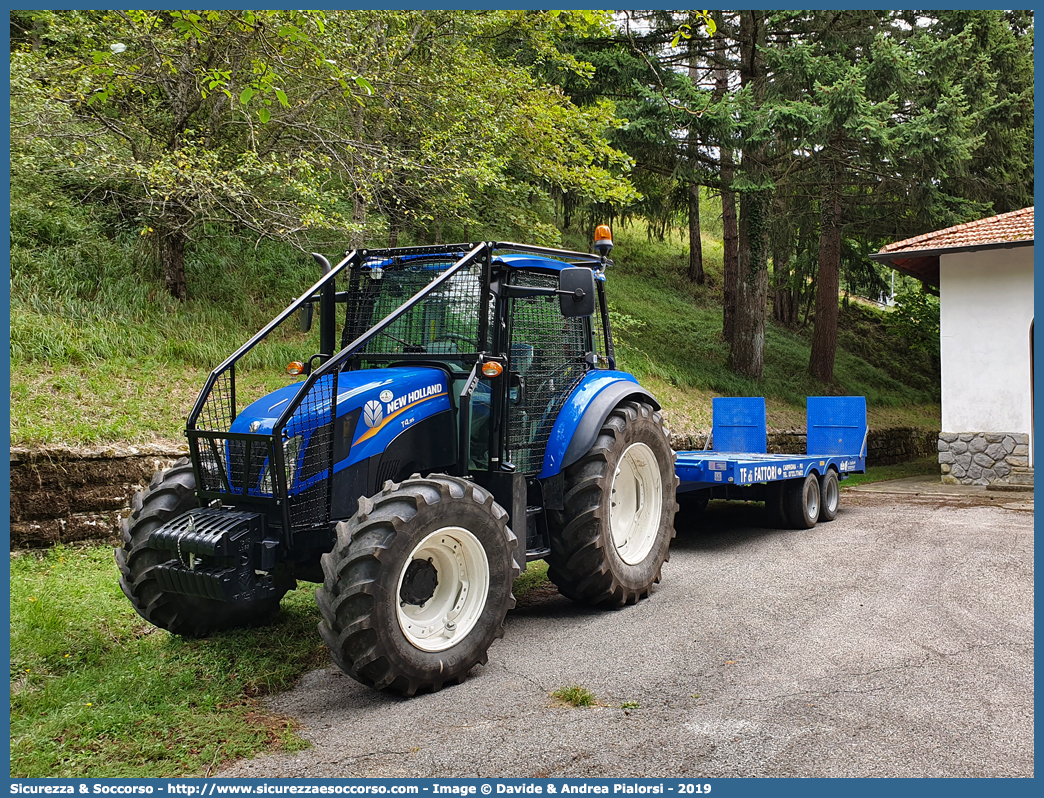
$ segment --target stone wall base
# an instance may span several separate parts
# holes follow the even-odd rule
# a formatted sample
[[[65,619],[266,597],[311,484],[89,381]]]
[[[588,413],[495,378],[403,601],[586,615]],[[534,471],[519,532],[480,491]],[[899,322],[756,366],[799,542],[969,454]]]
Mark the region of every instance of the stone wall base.
[[[989,485],[994,484],[1032,485],[1033,477],[1032,470],[1029,466],[1029,436],[1024,433],[984,432],[940,432],[938,439],[938,458],[941,468],[943,482],[953,484]]]
[[[172,443],[133,445],[113,445],[87,449],[54,446],[37,449],[11,448],[11,548],[39,547],[93,539],[114,540],[119,534],[119,519],[128,514],[131,496],[148,484],[155,471],[170,466],[178,457],[188,455],[186,444]]]

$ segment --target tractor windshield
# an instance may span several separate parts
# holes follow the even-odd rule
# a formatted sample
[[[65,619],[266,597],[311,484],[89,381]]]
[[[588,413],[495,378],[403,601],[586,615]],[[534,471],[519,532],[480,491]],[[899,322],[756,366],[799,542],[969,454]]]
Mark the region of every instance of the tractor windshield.
[[[443,361],[453,361],[457,355],[473,354],[481,350],[479,338],[482,289],[481,264],[473,263],[455,274],[437,290],[416,303],[384,330],[372,337],[357,356],[361,367],[387,360],[390,355],[429,354]],[[438,255],[422,255],[368,260],[350,272],[347,306],[341,344],[342,349],[365,333],[378,322],[413,298],[421,289],[445,273],[447,269],[463,256],[464,252],[446,252]]]

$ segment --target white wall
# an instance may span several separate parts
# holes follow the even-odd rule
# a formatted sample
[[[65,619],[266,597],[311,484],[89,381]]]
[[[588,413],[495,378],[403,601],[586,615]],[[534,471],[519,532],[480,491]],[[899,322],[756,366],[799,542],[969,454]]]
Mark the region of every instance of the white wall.
[[[1029,331],[1033,315],[1033,246],[1009,248],[941,256],[940,269],[942,400],[942,431],[947,432],[1014,432],[1031,433],[1032,416]]]

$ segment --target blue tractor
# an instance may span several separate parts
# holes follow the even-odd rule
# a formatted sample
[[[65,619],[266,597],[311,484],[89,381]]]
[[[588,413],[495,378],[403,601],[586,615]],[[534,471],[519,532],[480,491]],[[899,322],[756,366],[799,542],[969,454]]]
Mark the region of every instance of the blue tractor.
[[[334,267],[317,255],[324,276],[210,375],[187,421],[190,458],[155,476],[147,490],[136,496],[116,554],[122,588],[138,613],[154,625],[188,637],[267,621],[299,578],[323,583],[315,593],[322,618],[319,629],[339,667],[364,684],[409,695],[461,681],[502,633],[515,577],[533,559],[547,560],[549,577],[563,594],[580,603],[612,607],[635,602],[648,594],[668,556],[676,506],[674,458],[656,401],[631,375],[616,369],[605,288],[610,241],[608,228],[600,227],[594,254],[496,242],[351,252]],[[237,399],[237,365],[263,341],[304,342],[318,305],[318,353],[287,368],[303,378],[250,403]]]

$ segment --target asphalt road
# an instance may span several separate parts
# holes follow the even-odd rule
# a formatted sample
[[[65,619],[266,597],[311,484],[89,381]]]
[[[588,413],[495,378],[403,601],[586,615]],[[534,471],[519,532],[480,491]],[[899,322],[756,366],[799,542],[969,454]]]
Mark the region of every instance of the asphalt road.
[[[463,685],[407,700],[369,690],[332,668],[307,674],[294,691],[271,700],[272,711],[298,718],[314,747],[295,755],[275,755],[237,763],[217,776],[284,777],[852,776],[1033,776],[1033,513],[959,498],[844,492],[838,520],[801,532],[760,529],[760,506],[713,503],[701,521],[680,521],[662,582],[647,601],[615,612],[581,608],[550,590],[538,591],[508,615],[506,637],[491,648],[489,665],[475,668]],[[601,706],[582,708],[557,705],[549,693],[575,683],[594,691]]]

